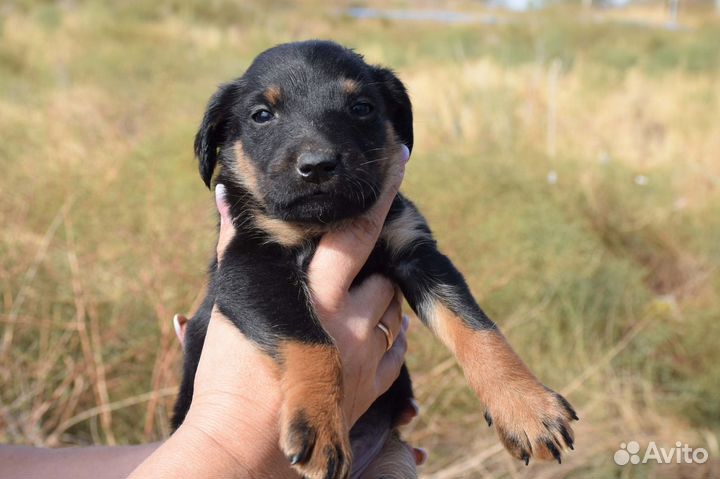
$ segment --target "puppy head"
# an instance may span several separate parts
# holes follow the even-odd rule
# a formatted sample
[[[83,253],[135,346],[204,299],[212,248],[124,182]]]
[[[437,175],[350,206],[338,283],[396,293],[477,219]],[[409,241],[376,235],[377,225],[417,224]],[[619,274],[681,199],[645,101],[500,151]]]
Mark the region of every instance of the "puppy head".
[[[396,160],[400,142],[412,148],[413,138],[411,105],[404,86],[390,70],[366,64],[360,55],[335,43],[323,41],[307,41],[276,46],[259,55],[241,78],[220,87],[210,101],[195,141],[195,151],[199,160],[201,176],[209,188],[216,164],[222,164],[223,177],[249,193],[255,205],[271,218],[307,225],[325,225],[361,214],[374,203],[383,188],[391,163]]]

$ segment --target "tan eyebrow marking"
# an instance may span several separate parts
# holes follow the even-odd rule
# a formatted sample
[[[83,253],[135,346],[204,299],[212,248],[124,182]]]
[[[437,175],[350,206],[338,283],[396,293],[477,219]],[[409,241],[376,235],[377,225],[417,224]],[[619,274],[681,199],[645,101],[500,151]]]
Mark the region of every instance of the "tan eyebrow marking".
[[[282,93],[280,87],[276,85],[272,85],[266,89],[263,93],[263,95],[270,104],[274,106],[280,101]]]
[[[358,82],[354,80],[350,79],[343,79],[341,83],[342,88],[345,93],[349,94],[356,93],[359,89],[360,86]]]

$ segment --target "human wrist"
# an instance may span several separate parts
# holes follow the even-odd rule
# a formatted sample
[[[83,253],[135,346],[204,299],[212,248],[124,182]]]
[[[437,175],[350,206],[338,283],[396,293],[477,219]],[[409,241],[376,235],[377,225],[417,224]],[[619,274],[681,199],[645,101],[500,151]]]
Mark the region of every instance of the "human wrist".
[[[213,428],[187,420],[158,450],[145,461],[130,475],[130,479],[149,478],[153,479],[211,477],[245,479],[255,477],[265,477],[275,479],[298,479],[297,475],[291,470],[287,459],[283,457],[277,445],[276,435],[241,427],[236,432],[235,437],[230,439],[224,434],[217,435]]]
[[[292,472],[288,461],[279,449],[279,429],[276,409],[257,401],[248,400],[246,404],[244,417],[235,417],[217,414],[211,404],[198,404],[196,408],[190,410],[187,418],[173,436],[178,435],[180,440],[191,447],[196,455],[204,461],[213,460],[217,467],[214,473],[226,477],[246,478],[251,477],[263,477],[283,479],[297,479],[297,475]],[[220,410],[227,410],[225,406],[220,406]],[[248,410],[254,413],[247,414]]]
[[[200,425],[187,420],[173,435],[168,441],[174,441],[178,452],[182,452],[190,463],[202,463],[207,469],[203,470],[204,475],[226,478],[243,478],[252,477],[252,473],[257,467],[253,459],[248,458],[251,454],[245,455],[234,450],[225,443],[225,438],[215,437],[211,431]],[[245,442],[239,438],[234,442]],[[258,463],[262,463],[261,459],[257,459]]]
[[[196,374],[192,403],[182,424],[163,446],[150,465],[157,467],[145,469],[145,473],[135,477],[239,477],[298,478],[291,473],[288,459],[281,454],[279,447],[279,414],[281,397],[271,360],[238,332],[232,323],[214,312],[208,328],[205,343],[213,346],[204,348]]]

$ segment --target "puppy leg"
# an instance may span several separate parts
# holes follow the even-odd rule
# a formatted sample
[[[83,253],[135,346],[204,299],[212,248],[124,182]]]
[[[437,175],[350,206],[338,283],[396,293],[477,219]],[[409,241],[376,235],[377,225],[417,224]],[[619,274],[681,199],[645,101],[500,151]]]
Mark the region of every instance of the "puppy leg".
[[[313,479],[338,478],[347,478],[351,461],[350,447],[346,422],[342,408],[342,374],[339,353],[333,344],[310,344],[293,341],[284,341],[278,349],[281,371],[281,385],[284,397],[281,413],[281,448],[291,463],[304,477]]]
[[[301,285],[303,280],[302,274],[294,265],[276,261],[284,253],[280,250],[272,257],[261,257],[261,251],[253,251],[246,243],[232,242],[228,248],[213,283],[216,288],[216,308],[225,316],[249,339],[272,358],[277,367],[277,374],[283,394],[283,402],[281,406],[280,447],[296,470],[305,477],[311,479],[345,479],[348,474],[351,458],[347,427],[342,406],[342,372],[339,354],[332,340],[314,315],[308,293]]]
[[[541,384],[510,346],[495,324],[485,314],[474,300],[462,276],[448,259],[436,249],[434,242],[424,241],[409,248],[397,267],[398,281],[411,306],[424,322],[434,331],[456,356],[471,386],[486,408],[486,418],[489,424],[494,424],[502,442],[512,455],[527,463],[531,457],[561,460],[561,450],[573,447],[573,436],[570,421],[577,418],[575,412],[565,398]]]

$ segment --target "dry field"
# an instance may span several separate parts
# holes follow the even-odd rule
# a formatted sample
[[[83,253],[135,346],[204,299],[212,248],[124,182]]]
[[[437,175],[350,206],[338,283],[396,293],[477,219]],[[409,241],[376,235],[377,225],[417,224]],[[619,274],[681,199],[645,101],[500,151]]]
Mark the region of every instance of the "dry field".
[[[477,298],[544,382],[565,394],[579,410],[576,449],[561,465],[519,464],[503,451],[449,354],[416,323],[408,356],[423,414],[407,431],[412,441],[431,450],[423,478],[708,478],[720,475],[720,200],[720,16],[700,6],[681,11],[679,30],[664,29],[662,8],[650,6],[620,11],[584,10],[567,6],[522,15],[453,2],[451,8],[494,17],[493,23],[447,23],[351,19],[341,8],[317,2],[143,1],[4,2],[0,13],[0,442],[42,445],[125,444],[159,439],[169,434],[168,415],[178,381],[180,351],[170,323],[173,313],[193,310],[213,245],[214,204],[196,173],[191,144],[206,101],[217,84],[240,74],[259,51],[281,41],[329,37],[356,48],[371,61],[393,66],[410,89],[416,112],[416,145],[403,188],[427,215],[444,250],[462,267]],[[707,449],[710,459],[705,465],[615,465],[612,457],[622,441],[671,447],[678,441]]]

